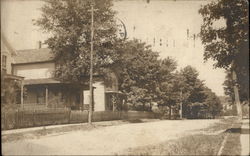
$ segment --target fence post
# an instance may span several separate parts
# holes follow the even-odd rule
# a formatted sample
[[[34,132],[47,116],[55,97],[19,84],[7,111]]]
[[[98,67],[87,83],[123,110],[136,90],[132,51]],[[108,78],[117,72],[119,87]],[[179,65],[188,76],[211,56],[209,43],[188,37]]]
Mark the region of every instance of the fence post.
[[[48,106],[48,86],[45,86],[45,103],[47,109]]]
[[[69,111],[68,115],[69,113],[68,118],[68,123],[70,123],[71,110],[69,108],[68,111]]]
[[[33,122],[32,126],[35,126],[35,109],[33,109],[33,113],[32,114],[33,118]]]
[[[4,110],[3,119],[4,117],[3,123],[4,121],[3,128],[4,129],[6,129],[6,112]]]
[[[19,128],[19,123],[18,118],[19,110],[18,108],[15,114],[15,128]]]
[[[19,111],[18,116],[19,120],[18,123],[19,121],[18,125],[20,129],[22,125],[22,115],[23,111],[21,111],[23,110]]]
[[[25,108],[24,107],[23,99],[24,93],[23,87],[24,88],[23,80],[21,80],[21,108]]]

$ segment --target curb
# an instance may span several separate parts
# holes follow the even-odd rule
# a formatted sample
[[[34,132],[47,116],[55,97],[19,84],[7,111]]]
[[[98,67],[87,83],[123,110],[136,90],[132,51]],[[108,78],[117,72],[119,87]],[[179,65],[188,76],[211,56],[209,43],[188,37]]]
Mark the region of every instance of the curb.
[[[225,144],[230,133],[227,133],[224,139],[223,140],[219,150],[217,154],[217,156],[221,156],[222,154],[222,152],[224,148]],[[231,129],[234,125],[233,123],[231,126]]]
[[[240,137],[241,149],[241,155],[244,156],[249,156],[250,154],[250,148],[249,150],[250,141],[249,130],[250,132],[249,125],[249,119],[245,120],[246,121],[242,120],[241,133]],[[244,132],[246,128],[246,131],[249,131],[245,134]]]
[[[87,123],[78,123],[76,124],[70,124],[56,125],[52,125],[44,126],[36,127],[26,128],[18,129],[6,130],[2,131],[2,134],[3,136],[6,135],[16,134],[30,132],[34,132],[47,129],[54,129],[67,127],[76,126],[83,125],[87,125]]]

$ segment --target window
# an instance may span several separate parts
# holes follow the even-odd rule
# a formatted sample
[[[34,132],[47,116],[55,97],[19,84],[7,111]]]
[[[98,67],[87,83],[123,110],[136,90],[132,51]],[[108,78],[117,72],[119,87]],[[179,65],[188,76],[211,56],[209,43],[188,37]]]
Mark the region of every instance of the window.
[[[8,73],[7,72],[6,68],[2,68],[2,71],[0,71],[4,74]]]
[[[6,69],[7,65],[7,56],[6,55],[2,55],[2,69]]]

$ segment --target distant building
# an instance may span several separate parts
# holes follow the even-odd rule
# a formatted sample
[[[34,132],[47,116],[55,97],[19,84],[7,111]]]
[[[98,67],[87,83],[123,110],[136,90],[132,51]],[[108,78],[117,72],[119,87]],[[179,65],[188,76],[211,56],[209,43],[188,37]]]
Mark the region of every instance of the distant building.
[[[223,96],[219,96],[220,101],[223,107],[223,111],[225,112],[229,110],[232,110],[233,108],[233,104],[228,101],[230,101],[229,97]]]

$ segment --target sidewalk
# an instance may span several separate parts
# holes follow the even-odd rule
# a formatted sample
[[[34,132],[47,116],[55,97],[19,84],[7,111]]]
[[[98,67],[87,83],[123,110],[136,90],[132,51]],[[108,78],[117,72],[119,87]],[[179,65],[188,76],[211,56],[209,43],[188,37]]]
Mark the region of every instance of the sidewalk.
[[[250,131],[249,128],[249,119],[243,119],[242,121],[241,134],[240,138],[241,144],[241,155],[244,156],[249,156],[250,154],[250,152],[249,147],[250,147],[249,140],[250,142],[249,137],[250,137],[249,132]]]
[[[41,126],[40,127],[24,128],[20,129],[4,130],[2,131],[2,135],[15,134],[20,133],[31,132],[47,129],[52,129],[57,128],[68,127],[81,125],[85,125],[88,123],[80,123],[76,124],[71,124],[57,125]]]
[[[86,126],[89,124],[87,123],[75,123],[77,124],[72,124],[54,125],[45,126],[35,127],[27,128],[17,129],[7,130],[3,130],[2,133],[3,137],[5,135],[17,134],[30,132],[34,132],[42,130],[58,129],[68,127],[68,128],[72,128],[82,126]],[[124,124],[129,123],[129,121],[123,120],[113,120],[111,121],[106,121],[92,122],[93,125],[100,126],[110,126],[120,124]],[[150,122],[159,121],[159,119],[139,119],[143,122]]]

